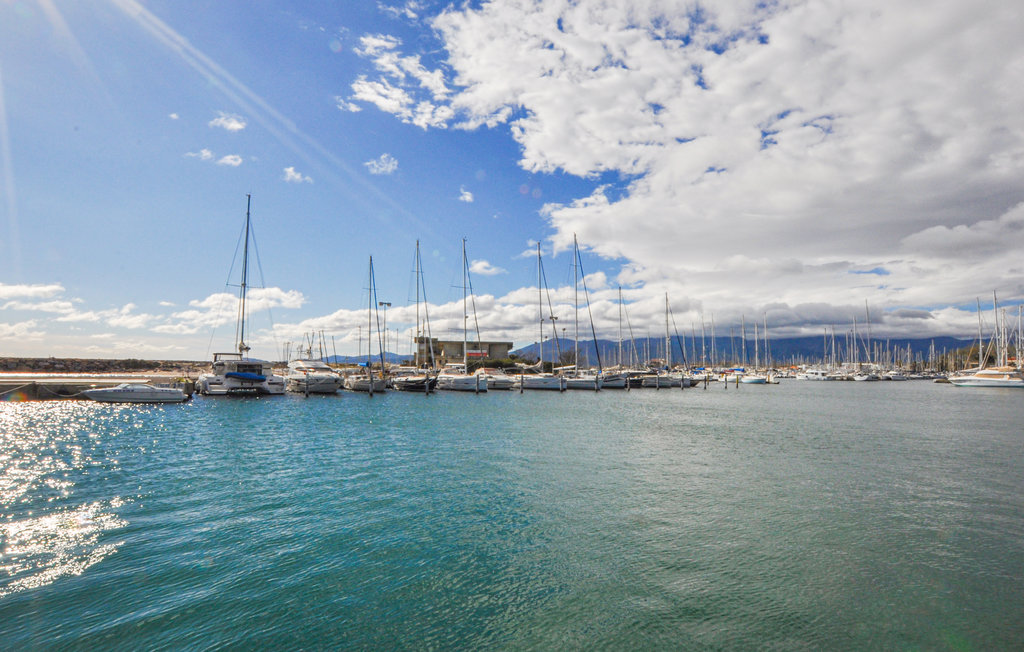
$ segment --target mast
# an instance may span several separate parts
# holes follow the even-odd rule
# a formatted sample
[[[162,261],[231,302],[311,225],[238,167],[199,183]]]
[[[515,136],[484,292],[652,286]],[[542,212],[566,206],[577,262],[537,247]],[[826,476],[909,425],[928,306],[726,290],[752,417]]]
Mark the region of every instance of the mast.
[[[978,356],[978,370],[982,369],[982,336],[983,338],[982,329],[982,319],[980,305],[980,298],[976,298],[977,303],[977,307],[979,335]]]
[[[665,360],[666,368],[669,372],[672,366],[671,363],[671,351],[669,325],[669,301],[667,291],[665,294]]]
[[[416,301],[416,325],[414,331],[414,363],[417,369],[420,367],[420,355],[419,351],[420,329],[419,309],[420,305],[420,254],[419,239],[416,240],[415,263]]]
[[[619,318],[618,331],[619,338],[618,345],[618,363],[620,371],[625,368],[622,359],[622,305],[621,284],[618,287]]]
[[[468,323],[467,290],[468,262],[466,256],[466,239],[464,236],[463,241],[463,263],[464,281],[463,285],[464,295],[464,321],[463,362],[463,372],[468,374],[468,350],[467,345]]]
[[[543,313],[542,277],[541,256],[541,244],[539,240],[537,243],[537,253],[538,301],[538,310],[539,332],[538,348],[539,360],[541,367],[540,371],[543,372],[543,336],[545,319]]]
[[[578,314],[579,310],[578,301],[578,271],[577,260],[579,255],[576,235],[574,232],[574,258],[573,262],[574,276],[574,370],[574,375],[579,374],[579,352],[578,345],[579,341]]]
[[[240,355],[244,356],[250,349],[245,343],[246,298],[247,290],[247,278],[248,246],[250,235],[250,218],[251,194],[247,194],[247,204],[243,258],[241,282],[239,293],[240,301],[238,327],[238,350]]]

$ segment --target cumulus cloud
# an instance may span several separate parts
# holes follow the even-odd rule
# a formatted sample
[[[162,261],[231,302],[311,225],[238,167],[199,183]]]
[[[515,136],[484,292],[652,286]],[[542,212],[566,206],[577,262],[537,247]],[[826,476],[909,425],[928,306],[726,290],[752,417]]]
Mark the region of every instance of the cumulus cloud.
[[[219,112],[218,117],[209,122],[208,126],[215,128],[220,128],[230,132],[237,132],[245,129],[247,125],[246,120],[242,117],[237,115],[224,112]]]
[[[234,154],[226,155],[219,159],[217,162],[218,165],[223,165],[227,166],[236,167],[240,166],[244,162],[241,156]]]
[[[786,306],[862,304],[866,299],[883,309],[960,303],[992,286],[1024,298],[1024,266],[1017,262],[1022,243],[1019,172],[1024,159],[1024,116],[1011,108],[1024,102],[1024,88],[1018,83],[1024,44],[1015,37],[1015,8],[993,0],[974,7],[934,0],[913,7],[877,0],[854,4],[730,2],[692,8],[675,0],[578,2],[555,0],[543,3],[489,3],[449,6],[431,19],[447,57],[431,69],[399,39],[383,34],[366,35],[357,50],[377,71],[354,80],[351,101],[367,103],[423,128],[505,128],[521,147],[520,167],[532,172],[569,174],[595,181],[591,192],[544,207],[557,252],[571,247],[573,233],[592,253],[624,262],[619,281],[659,289],[736,314],[774,301]]]
[[[306,176],[296,171],[294,167],[289,166],[289,167],[284,168],[283,180],[288,183],[312,183],[312,179],[308,176]]]
[[[197,158],[201,160],[211,160],[214,156],[212,151],[208,149],[204,148],[197,152],[188,152],[184,155],[187,157]]]
[[[54,283],[50,284],[34,284],[30,285],[20,284],[10,284],[0,283],[0,300],[7,299],[22,298],[35,299],[52,297],[62,293],[66,290],[62,285]]]
[[[494,266],[486,260],[473,260],[469,267],[469,271],[474,274],[489,276],[508,273],[506,269]]]
[[[364,165],[368,169],[371,174],[378,175],[389,175],[396,171],[398,167],[398,161],[388,153],[383,153],[379,158],[365,162]]]
[[[470,203],[474,202],[474,197],[472,193],[461,186],[460,190],[459,201]]]

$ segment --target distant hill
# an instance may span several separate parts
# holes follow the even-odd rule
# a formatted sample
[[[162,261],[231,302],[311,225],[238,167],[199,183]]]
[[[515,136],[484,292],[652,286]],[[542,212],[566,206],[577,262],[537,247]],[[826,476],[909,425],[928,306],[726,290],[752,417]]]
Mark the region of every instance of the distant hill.
[[[796,364],[817,362],[822,359],[825,346],[822,337],[801,337],[769,340],[769,344],[773,361],[777,364]],[[937,354],[969,347],[973,340],[943,336],[932,338],[879,338],[872,341],[872,348],[879,347],[883,354],[886,349],[905,351],[909,345],[913,357],[927,359],[933,343]],[[580,361],[596,366],[599,347],[602,364],[616,364],[618,355],[618,341],[598,340],[597,348],[592,341],[580,341]],[[716,337],[713,346],[711,338],[706,338],[703,345],[709,360],[713,347],[720,361],[739,360],[742,348],[741,338]],[[685,360],[701,358],[701,338],[672,337],[672,361],[679,361],[681,356],[680,340],[685,351]],[[641,338],[636,340],[635,344],[639,359],[664,357],[664,338]],[[537,359],[538,345],[534,344],[512,351],[515,355],[527,359]],[[558,357],[553,340],[545,340],[544,345],[544,361],[556,362]],[[573,340],[559,340],[559,347],[562,352],[572,352]],[[623,358],[628,361],[632,356],[632,345],[623,342]],[[751,362],[754,357],[754,345],[752,339],[747,340],[747,357]],[[839,353],[846,347],[845,338],[836,337],[836,349]],[[827,344],[831,356],[831,338]],[[862,360],[865,354],[862,346],[860,353]]]

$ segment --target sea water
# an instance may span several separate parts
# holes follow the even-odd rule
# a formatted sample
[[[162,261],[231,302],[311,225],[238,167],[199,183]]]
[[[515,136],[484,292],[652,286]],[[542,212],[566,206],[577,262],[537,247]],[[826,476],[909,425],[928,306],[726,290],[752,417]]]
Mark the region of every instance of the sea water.
[[[198,398],[184,405],[132,406],[71,401],[0,404],[0,649],[406,649],[437,648],[560,649],[1020,649],[1024,644],[1024,395],[1011,390],[967,389],[922,382],[816,383],[788,380],[779,385],[619,391],[453,393],[268,397],[259,399]]]

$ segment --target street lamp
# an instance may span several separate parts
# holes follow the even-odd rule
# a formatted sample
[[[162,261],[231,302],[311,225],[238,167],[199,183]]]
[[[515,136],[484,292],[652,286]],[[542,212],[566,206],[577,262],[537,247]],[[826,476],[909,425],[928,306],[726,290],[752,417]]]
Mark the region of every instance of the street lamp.
[[[384,341],[383,345],[385,357],[386,359],[387,349],[387,338],[388,334],[387,327],[387,308],[393,305],[389,302],[379,301],[378,306],[384,308],[383,328],[384,334]]]

